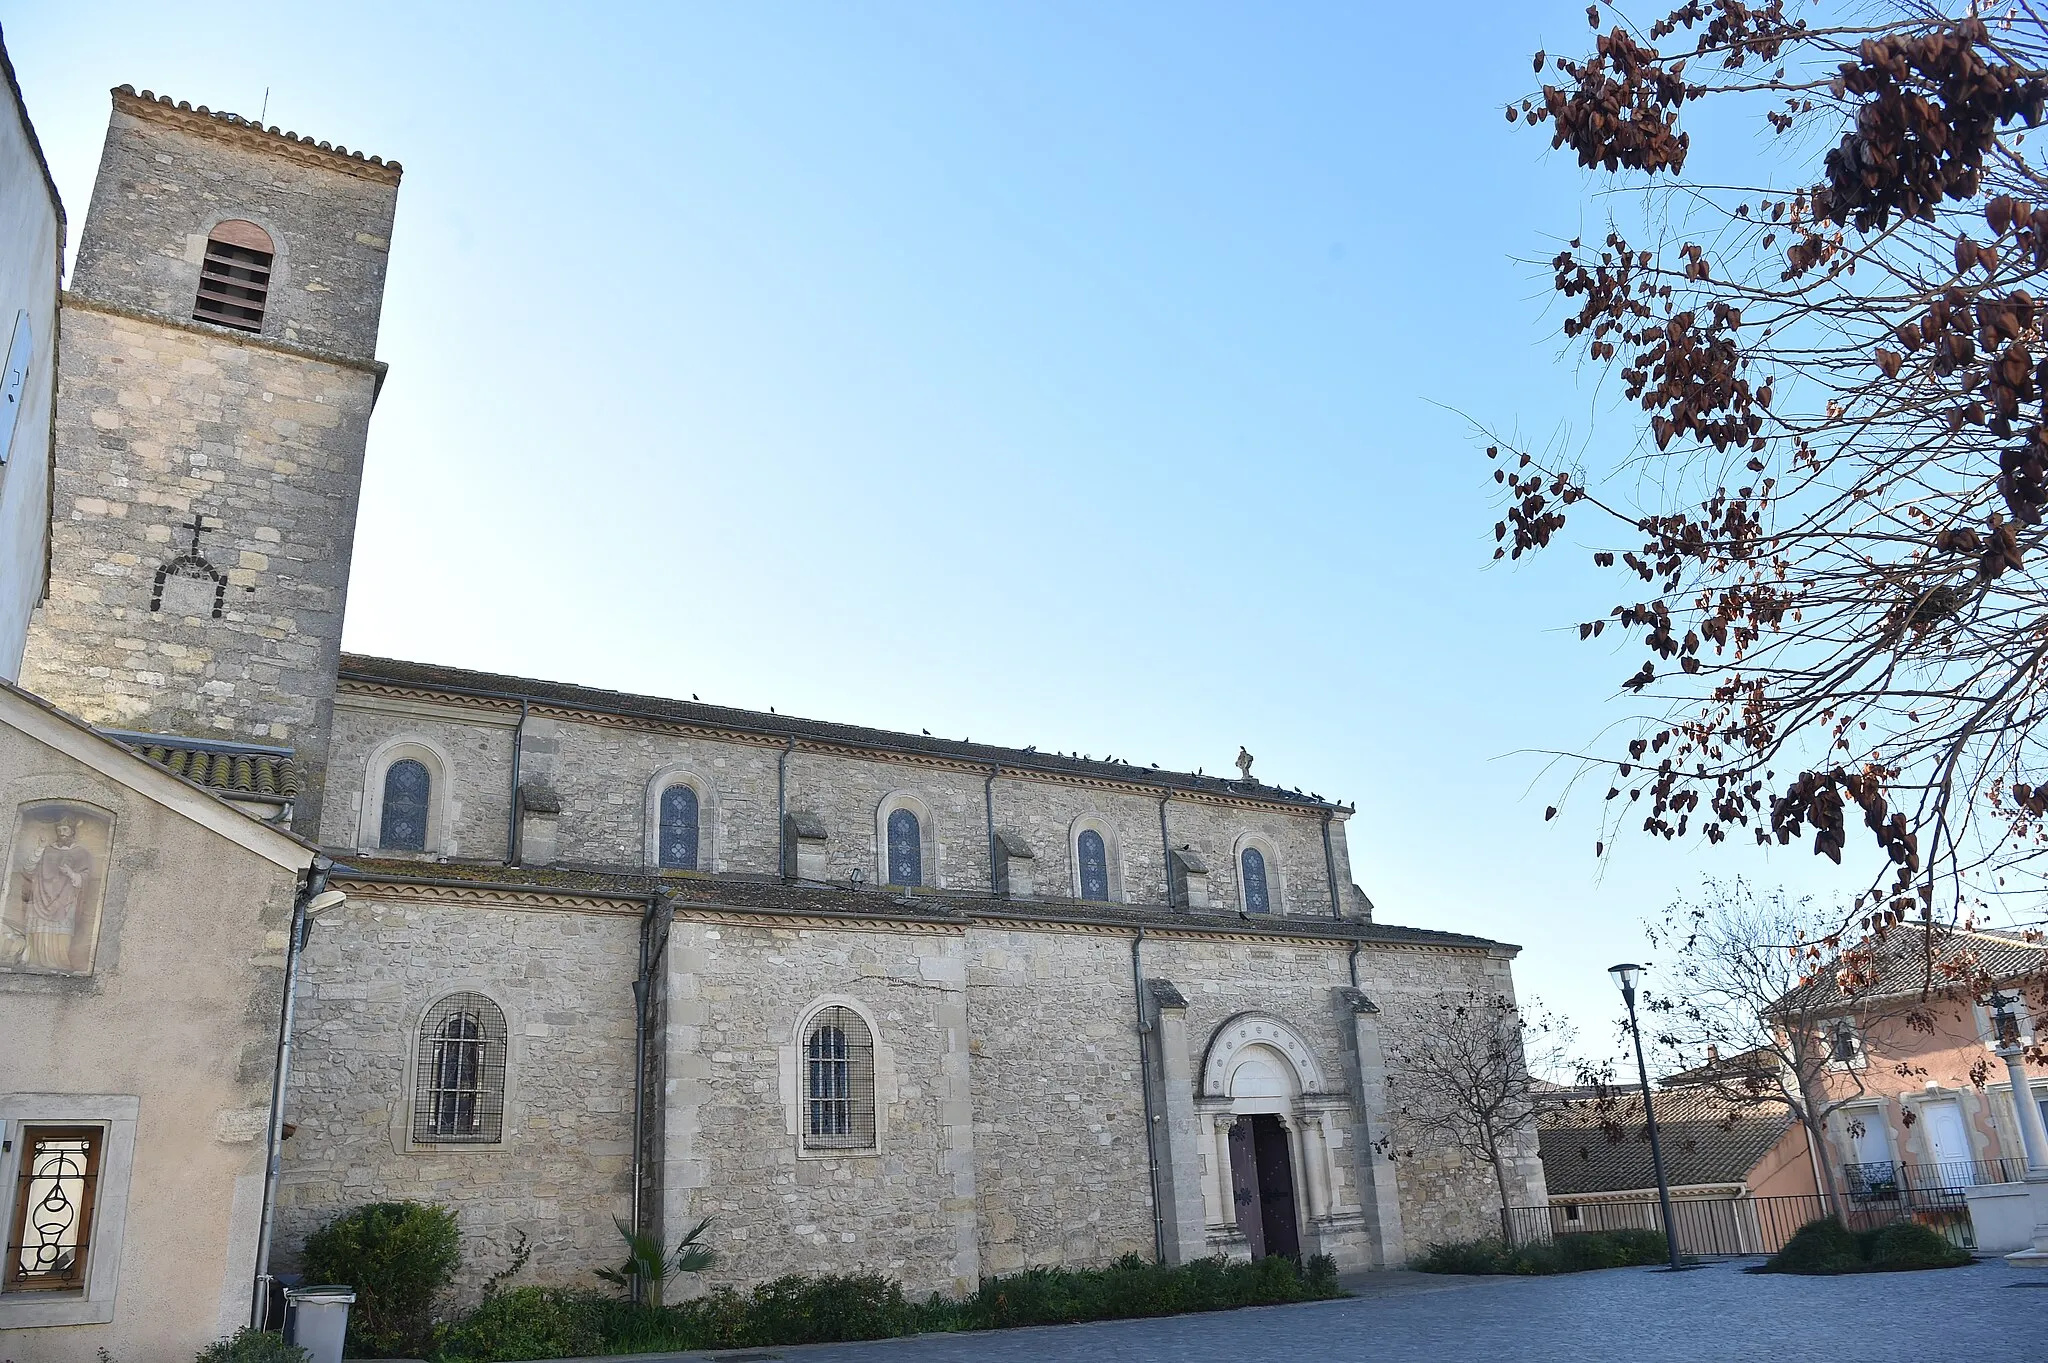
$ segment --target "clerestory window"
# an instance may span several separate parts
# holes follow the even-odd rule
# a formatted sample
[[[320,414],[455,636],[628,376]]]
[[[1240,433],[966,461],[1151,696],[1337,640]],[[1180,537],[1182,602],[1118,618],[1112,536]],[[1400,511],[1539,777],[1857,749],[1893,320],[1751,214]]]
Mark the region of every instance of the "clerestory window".
[[[1087,901],[1106,902],[1110,900],[1110,890],[1107,848],[1102,834],[1094,829],[1086,829],[1080,833],[1077,842],[1080,898]]]
[[[391,763],[385,772],[379,831],[379,848],[423,852],[427,845],[432,779],[426,765],[414,758],[402,758]]]
[[[1256,847],[1246,847],[1241,854],[1241,872],[1244,912],[1264,914],[1271,912],[1271,901],[1266,860],[1263,853]]]
[[[660,867],[689,870],[698,870],[700,806],[697,791],[685,783],[666,787],[661,796],[658,855]]]
[[[922,864],[922,832],[916,812],[900,807],[890,813],[887,820],[887,859],[888,883],[901,886],[919,886],[923,885]]]

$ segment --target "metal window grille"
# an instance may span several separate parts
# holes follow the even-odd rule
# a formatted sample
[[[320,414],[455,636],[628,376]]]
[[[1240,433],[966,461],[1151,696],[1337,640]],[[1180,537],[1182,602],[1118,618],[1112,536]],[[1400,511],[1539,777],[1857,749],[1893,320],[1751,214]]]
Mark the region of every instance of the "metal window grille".
[[[441,1000],[429,1011],[421,1029],[413,1120],[413,1140],[422,1143],[494,1144],[501,1141],[505,1083],[506,1029],[502,1012],[486,997],[473,993],[457,993]]]
[[[1083,900],[1105,902],[1109,900],[1109,892],[1106,847],[1102,834],[1092,829],[1083,831],[1078,839],[1080,894]]]
[[[694,870],[698,867],[699,819],[699,801],[696,791],[687,785],[677,784],[663,791],[660,807],[659,862],[660,867]]]
[[[1244,899],[1244,908],[1247,913],[1269,913],[1271,907],[1266,864],[1262,853],[1257,848],[1246,848],[1243,852],[1241,858]]]
[[[261,333],[274,259],[274,245],[266,232],[252,223],[232,221],[220,224],[206,242],[199,289],[194,308],[193,318],[255,333]]]
[[[414,759],[407,758],[391,763],[385,774],[383,800],[380,819],[379,846],[384,849],[422,851],[426,849],[431,783],[431,776],[424,764]]]
[[[836,1006],[823,1009],[811,1022],[805,1038],[805,1106],[803,1146],[813,1150],[871,1150],[876,1143],[873,1043],[865,1021],[851,1009]]]
[[[922,886],[921,830],[915,813],[907,809],[897,809],[890,814],[887,823],[888,861],[889,884],[903,886]]]
[[[7,1291],[74,1290],[85,1287],[90,1247],[93,1205],[102,1154],[103,1130],[98,1127],[27,1127],[22,1130],[20,1168],[11,1233],[7,1242],[4,1286]]]

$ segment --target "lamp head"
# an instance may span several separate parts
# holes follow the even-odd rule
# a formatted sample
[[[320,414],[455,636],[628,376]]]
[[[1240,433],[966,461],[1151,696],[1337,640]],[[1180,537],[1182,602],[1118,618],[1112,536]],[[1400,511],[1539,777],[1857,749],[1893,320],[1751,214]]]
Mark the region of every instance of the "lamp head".
[[[1993,1009],[1992,1023],[1996,1046],[2008,1048],[2021,1045],[2019,1021],[2011,1006],[2016,1002],[2015,996],[1999,991],[1988,996],[1984,1002]]]
[[[312,898],[306,905],[306,914],[310,919],[339,906],[347,900],[346,892],[335,890],[328,890]]]
[[[1633,996],[1643,967],[1635,963],[1625,963],[1611,966],[1608,972],[1624,996]]]

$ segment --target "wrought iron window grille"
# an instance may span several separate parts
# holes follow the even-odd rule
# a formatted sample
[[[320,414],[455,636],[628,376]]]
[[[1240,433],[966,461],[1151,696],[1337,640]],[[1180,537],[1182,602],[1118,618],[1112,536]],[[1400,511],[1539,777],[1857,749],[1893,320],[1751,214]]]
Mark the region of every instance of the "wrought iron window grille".
[[[21,1133],[21,1151],[13,1220],[6,1247],[4,1290],[10,1292],[82,1290],[86,1286],[94,1205],[105,1132],[98,1126],[26,1126]]]
[[[834,1005],[820,1011],[807,1027],[804,1046],[804,1086],[803,1147],[815,1151],[853,1151],[874,1149],[877,1141],[873,1041],[865,1020],[851,1009]]]
[[[502,1140],[507,1040],[503,1014],[490,999],[475,993],[457,993],[441,1000],[429,1011],[420,1032],[412,1137],[419,1144],[496,1144]]]

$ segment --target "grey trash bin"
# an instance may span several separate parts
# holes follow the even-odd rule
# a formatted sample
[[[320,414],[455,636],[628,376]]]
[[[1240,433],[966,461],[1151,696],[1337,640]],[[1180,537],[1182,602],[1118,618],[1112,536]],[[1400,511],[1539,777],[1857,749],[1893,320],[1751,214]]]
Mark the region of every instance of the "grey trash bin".
[[[319,1285],[287,1288],[285,1295],[284,1339],[307,1350],[311,1363],[342,1363],[349,1309],[355,1298],[354,1288],[344,1285]]]

